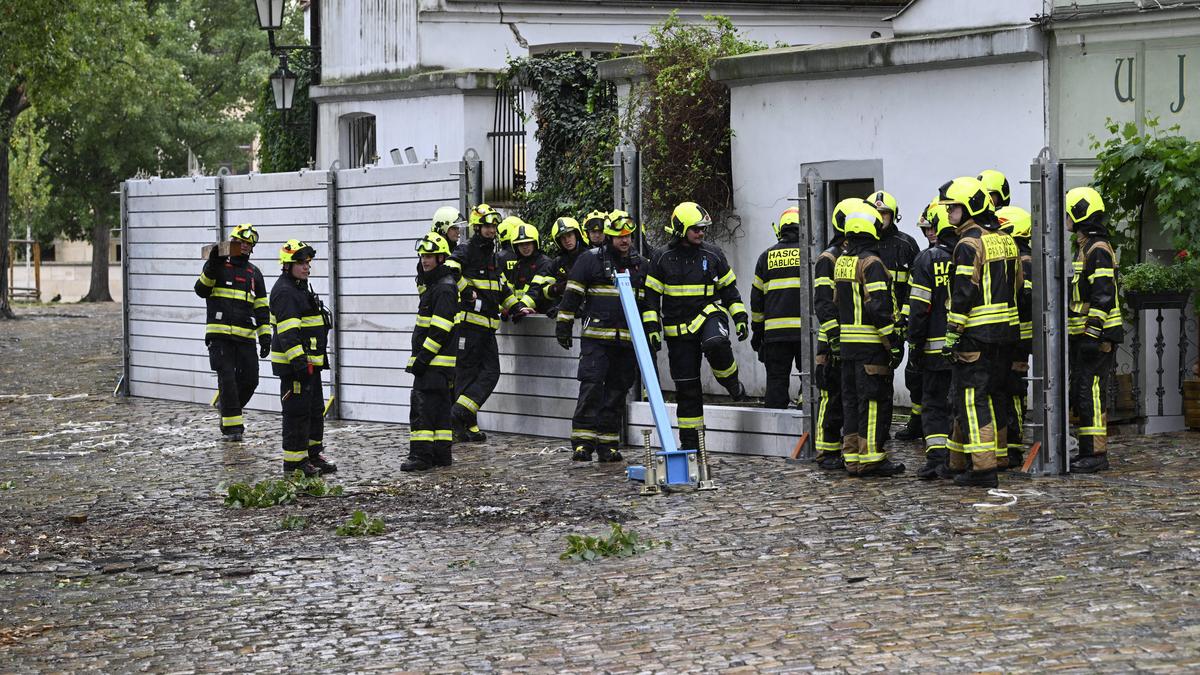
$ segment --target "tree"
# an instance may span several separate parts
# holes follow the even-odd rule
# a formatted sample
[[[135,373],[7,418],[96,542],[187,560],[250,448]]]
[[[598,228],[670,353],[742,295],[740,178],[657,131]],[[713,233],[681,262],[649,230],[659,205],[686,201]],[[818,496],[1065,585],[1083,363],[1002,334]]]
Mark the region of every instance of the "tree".
[[[17,118],[10,144],[9,156],[10,176],[9,188],[10,198],[10,220],[13,233],[19,235],[26,226],[30,228],[33,238],[44,247],[49,245],[57,233],[47,214],[51,194],[51,185],[43,161],[47,146],[44,129],[37,125],[37,117],[35,111]]]

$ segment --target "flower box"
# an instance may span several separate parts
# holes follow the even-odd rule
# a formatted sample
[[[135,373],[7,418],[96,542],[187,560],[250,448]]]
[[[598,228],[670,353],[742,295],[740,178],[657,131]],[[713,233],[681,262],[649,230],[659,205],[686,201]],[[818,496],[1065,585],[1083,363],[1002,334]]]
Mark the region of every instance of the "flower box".
[[[1152,292],[1127,290],[1124,294],[1124,298],[1127,305],[1135,310],[1183,309],[1186,305],[1190,291],[1158,291]]]

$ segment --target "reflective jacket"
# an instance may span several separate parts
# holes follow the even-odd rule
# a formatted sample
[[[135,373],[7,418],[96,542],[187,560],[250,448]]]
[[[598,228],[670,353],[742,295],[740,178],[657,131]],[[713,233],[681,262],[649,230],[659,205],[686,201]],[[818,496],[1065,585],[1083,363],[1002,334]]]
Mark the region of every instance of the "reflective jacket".
[[[746,310],[736,286],[736,278],[720,248],[704,243],[697,247],[689,245],[682,239],[677,239],[664,249],[660,249],[650,263],[645,282],[646,309],[649,317],[647,331],[654,333],[659,325],[667,338],[696,335],[708,316],[724,307],[732,316],[735,323],[745,323],[748,319]]]
[[[420,297],[416,321],[411,342],[411,355],[408,361],[409,367],[419,360],[432,368],[454,368],[456,364],[457,345],[456,336],[459,292],[456,279],[457,273],[443,263],[427,273],[423,271],[418,275],[418,281],[425,287]]]
[[[556,318],[560,326],[564,323],[569,325],[577,316],[583,319],[582,338],[629,343],[631,339],[615,282],[616,273],[629,271],[632,285],[639,296],[643,295],[646,261],[633,251],[623,257],[609,245],[589,250],[579,257],[571,271]],[[643,321],[655,318],[642,311]]]
[[[831,240],[829,245],[818,257],[814,266],[813,297],[813,310],[819,325],[817,355],[830,354],[830,340],[840,340],[839,317],[838,306],[835,297],[835,285],[834,275],[836,262],[843,252],[845,240],[843,235],[839,234]]]
[[[835,289],[842,358],[850,360],[865,359],[878,355],[880,349],[888,351],[895,332],[896,316],[891,278],[886,267],[877,254],[876,243],[851,240],[847,249],[836,261],[834,271]]]
[[[942,234],[936,242],[917,256],[910,270],[910,284],[909,303],[901,310],[907,318],[907,341],[912,345],[911,350],[925,356],[920,362],[922,366],[934,369],[947,369],[950,364],[942,356],[946,333],[948,304],[953,250],[957,238],[952,230]]]
[[[539,312],[544,313],[552,304],[548,292],[554,281],[552,270],[553,261],[539,250],[526,257],[521,257],[516,251],[506,250],[498,256],[501,263],[506,282],[513,292],[526,306],[533,307]]]
[[[512,292],[505,279],[495,249],[495,241],[477,234],[458,246],[446,264],[450,267],[461,271],[462,279],[459,284],[462,288],[460,306],[465,324],[494,331],[500,327],[500,310],[511,311],[526,307]]]
[[[580,256],[588,250],[583,244],[581,239],[577,239],[577,246],[571,252],[563,251],[554,258],[551,264],[549,274],[554,279],[546,288],[544,292],[546,296],[556,303],[561,301],[571,270]]]
[[[877,246],[879,256],[889,271],[893,284],[895,308],[903,308],[907,306],[910,289],[910,272],[912,264],[921,249],[913,237],[901,231],[894,225],[880,232],[880,240]]]
[[[754,332],[763,334],[763,341],[767,343],[800,340],[802,336],[801,295],[806,292],[802,282],[803,271],[800,266],[800,251],[798,231],[793,226],[782,230],[780,241],[760,255],[756,264],[751,297],[751,318]]]
[[[1030,353],[1032,348],[1033,326],[1032,316],[1033,312],[1033,284],[1032,253],[1029,239],[1020,238],[1015,240],[1018,246],[1023,279],[1022,287],[1018,294],[1019,342],[1025,353]]]
[[[295,374],[306,370],[310,363],[316,371],[327,367],[327,352],[328,332],[333,328],[331,316],[317,295],[305,280],[296,279],[285,270],[274,284],[270,296],[270,306],[271,320],[274,330],[270,354],[273,373],[277,375]]]
[[[217,339],[253,342],[258,336],[270,336],[270,320],[265,284],[261,271],[249,261],[247,256],[228,256],[221,262],[206,261],[202,272],[194,287],[196,294],[206,300],[206,317],[205,344]]]
[[[1114,263],[1115,256],[1106,232],[1094,230],[1076,233],[1076,256],[1073,262],[1073,276],[1071,282],[1071,296],[1068,308],[1068,335],[1073,336],[1084,335],[1117,343],[1122,342],[1124,333]]]
[[[953,271],[950,284],[950,309],[948,315],[948,330],[960,334],[963,338],[986,344],[1013,344],[1019,336],[1018,292],[1024,287],[1018,247],[1012,237],[1002,231],[985,229],[973,220],[967,220],[958,230],[960,239],[953,249]]]

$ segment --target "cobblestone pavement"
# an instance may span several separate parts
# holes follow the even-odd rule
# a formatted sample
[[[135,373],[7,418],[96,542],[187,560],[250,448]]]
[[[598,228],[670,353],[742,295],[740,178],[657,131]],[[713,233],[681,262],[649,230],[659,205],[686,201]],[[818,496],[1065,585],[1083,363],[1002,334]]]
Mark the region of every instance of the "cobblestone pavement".
[[[614,466],[575,467],[545,439],[509,436],[455,449],[455,466],[419,477],[396,469],[406,451],[404,426],[333,422],[328,437],[346,495],[262,510],[229,510],[222,505],[219,485],[277,476],[276,416],[248,412],[249,442],[232,447],[215,440],[215,411],[201,406],[111,396],[119,365],[119,307],[74,305],[27,309],[21,321],[0,326],[0,671],[203,671],[352,670],[584,672],[685,671],[1196,671],[1200,666],[1200,463],[1200,434],[1114,439],[1114,471],[1102,477],[1001,480],[1014,499],[919,482],[911,475],[917,447],[900,446],[911,472],[893,481],[844,479],[777,459],[722,456],[716,468],[719,492],[642,498]],[[614,520],[645,537],[673,542],[631,558],[589,564],[559,561],[568,533],[602,534]],[[357,508],[386,520],[387,533],[373,538],[339,538],[331,530]],[[286,514],[302,514],[313,526],[292,533],[279,528]]]

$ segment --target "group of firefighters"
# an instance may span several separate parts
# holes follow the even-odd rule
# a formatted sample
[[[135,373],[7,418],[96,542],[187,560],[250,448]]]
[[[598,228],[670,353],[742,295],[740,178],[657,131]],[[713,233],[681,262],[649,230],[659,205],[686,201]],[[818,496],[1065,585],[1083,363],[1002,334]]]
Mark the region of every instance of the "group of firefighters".
[[[1008,180],[991,170],[947,182],[919,218],[927,249],[897,229],[901,208],[885,190],[839,202],[832,211],[832,236],[816,262],[811,284],[800,265],[799,211],[788,208],[773,225],[778,241],[757,259],[748,312],[738,292],[735,275],[721,249],[705,241],[710,215],[693,201],[677,205],[666,228],[670,240],[665,247],[634,250],[638,226],[626,211],[591,211],[580,221],[562,216],[550,228],[557,258],[543,254],[537,227],[480,203],[464,219],[455,207],[438,208],[430,231],[417,241],[419,303],[406,370],[413,376],[410,406],[410,450],[401,470],[420,471],[451,464],[452,443],[485,441],[477,419],[501,374],[496,334],[503,319],[516,323],[534,312],[554,317],[558,344],[571,350],[576,318],[582,322],[577,374],[579,393],[571,430],[572,461],[620,462],[620,420],[638,369],[615,275],[626,271],[637,294],[642,329],[655,353],[665,344],[675,387],[680,447],[695,448],[703,425],[702,359],[734,402],[747,399],[730,339],[749,340],[767,372],[765,408],[787,408],[792,365],[799,367],[804,321],[818,323],[814,440],[819,467],[859,476],[893,476],[905,471],[885,450],[892,417],[893,373],[909,352],[903,381],[914,403],[909,422],[896,436],[905,441],[924,437],[926,463],[918,472],[919,479],[952,479],[957,485],[995,487],[999,470],[1022,465],[1022,429],[1032,335],[1031,216],[1011,203]],[[257,386],[256,339],[282,385],[284,471],[315,475],[337,471],[323,456],[321,374],[332,317],[307,282],[315,249],[291,239],[278,254],[282,273],[267,296],[262,274],[248,259],[259,236],[250,224],[233,229],[229,256],[214,248],[194,289],[207,300],[206,343],[218,382],[222,432],[228,441],[242,440],[242,410]],[[1105,393],[1123,329],[1103,202],[1096,190],[1083,186],[1066,194],[1066,225],[1076,236],[1069,309],[1070,404],[1080,423],[1072,472],[1107,470]],[[814,317],[801,316],[801,293],[811,293]]]

